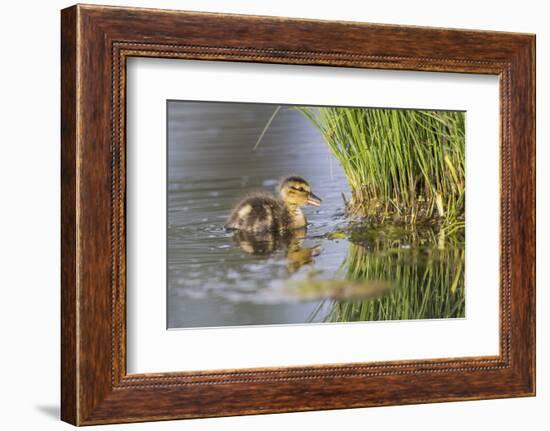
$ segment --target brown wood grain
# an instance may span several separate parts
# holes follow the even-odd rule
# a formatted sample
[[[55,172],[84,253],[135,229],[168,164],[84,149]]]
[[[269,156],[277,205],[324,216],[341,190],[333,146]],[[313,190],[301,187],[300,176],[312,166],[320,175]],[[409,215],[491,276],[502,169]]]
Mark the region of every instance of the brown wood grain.
[[[524,34],[244,16],[80,5],[62,10],[62,113],[62,365],[62,419],[76,425],[386,405],[534,395],[535,389],[535,173],[534,99],[535,95],[535,36]],[[125,138],[126,60],[130,56],[139,56],[229,61],[492,74],[500,76],[501,134],[501,211],[500,354],[496,357],[443,358],[430,360],[257,369],[127,375],[125,340],[126,275],[125,244],[126,142]]]
[[[62,257],[61,276],[61,311],[62,317],[61,326],[61,417],[72,423],[77,422],[77,384],[76,380],[77,370],[76,348],[77,344],[76,315],[77,304],[76,295],[76,143],[76,8],[67,9],[62,15],[61,30],[61,207],[61,253]]]

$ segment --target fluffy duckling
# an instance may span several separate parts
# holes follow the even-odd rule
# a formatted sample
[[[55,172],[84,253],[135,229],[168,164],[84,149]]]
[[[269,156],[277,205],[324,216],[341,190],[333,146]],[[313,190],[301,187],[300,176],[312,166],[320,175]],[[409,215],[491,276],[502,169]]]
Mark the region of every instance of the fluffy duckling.
[[[233,209],[225,228],[258,233],[267,231],[274,232],[282,232],[305,227],[307,223],[306,219],[300,207],[306,205],[320,206],[321,199],[312,193],[309,183],[300,176],[291,176],[282,180],[279,189],[279,198],[267,193],[258,193],[245,198]]]

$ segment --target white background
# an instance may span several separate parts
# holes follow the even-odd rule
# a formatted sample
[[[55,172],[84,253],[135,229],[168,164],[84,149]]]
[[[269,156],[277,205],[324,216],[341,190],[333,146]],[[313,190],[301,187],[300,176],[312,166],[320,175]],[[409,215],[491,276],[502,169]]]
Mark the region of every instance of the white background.
[[[182,60],[141,58],[131,59],[128,65],[127,171],[128,175],[127,222],[128,373],[132,373],[360,362],[470,356],[498,355],[499,259],[499,128],[498,78],[494,76],[319,67],[191,61]],[[453,109],[466,111],[466,209],[466,319],[449,319],[434,321],[357,322],[342,324],[279,325],[166,331],[166,237],[166,145],[166,99],[238,101],[344,106],[381,106],[403,108]],[[208,81],[208,86],[195,84]],[[398,338],[400,343],[387,343]]]
[[[0,423],[3,429],[15,430],[22,429],[58,430],[71,428],[57,420],[59,404],[59,49],[59,10],[70,2],[51,1],[3,2],[1,18],[2,62],[0,69],[1,121],[0,134],[0,189],[2,200],[0,215],[1,286],[3,294],[0,313],[2,336],[0,396],[2,408]],[[449,3],[438,1],[410,1],[362,2],[355,0],[332,2],[285,0],[245,1],[203,0],[191,1],[141,0],[111,2],[104,0],[104,4],[113,4],[227,12],[449,27],[532,32],[537,32],[538,192],[538,298],[538,397],[531,398],[303,413],[98,427],[94,429],[195,430],[277,430],[286,428],[328,430],[351,427],[394,430],[405,427],[409,430],[458,430],[488,428],[502,430],[546,430],[550,421],[549,318],[550,295],[545,290],[549,274],[543,263],[549,259],[550,233],[542,221],[550,216],[548,193],[550,178],[550,151],[543,143],[548,142],[550,110],[549,90],[550,74],[548,59],[550,44],[549,14],[543,1],[464,1]]]

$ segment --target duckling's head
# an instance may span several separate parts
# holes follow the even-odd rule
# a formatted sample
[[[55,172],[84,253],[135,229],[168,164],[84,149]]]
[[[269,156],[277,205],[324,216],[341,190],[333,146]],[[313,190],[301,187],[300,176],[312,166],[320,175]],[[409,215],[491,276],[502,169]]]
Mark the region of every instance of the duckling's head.
[[[301,177],[297,176],[291,176],[282,180],[279,187],[279,192],[283,201],[288,205],[296,207],[306,205],[320,206],[321,199],[312,192],[309,183]]]

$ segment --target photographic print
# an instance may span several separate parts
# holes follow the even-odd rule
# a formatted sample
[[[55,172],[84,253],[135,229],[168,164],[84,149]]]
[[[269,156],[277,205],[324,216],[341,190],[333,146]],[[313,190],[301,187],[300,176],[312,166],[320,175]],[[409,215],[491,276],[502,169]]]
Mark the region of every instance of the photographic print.
[[[535,34],[273,17],[85,5],[75,5],[61,11],[61,293],[61,419],[74,425],[91,425],[532,396],[536,388],[536,315]]]
[[[459,318],[465,317],[465,112],[361,107],[303,106],[248,103],[168,100],[167,109],[167,328],[183,328]]]

